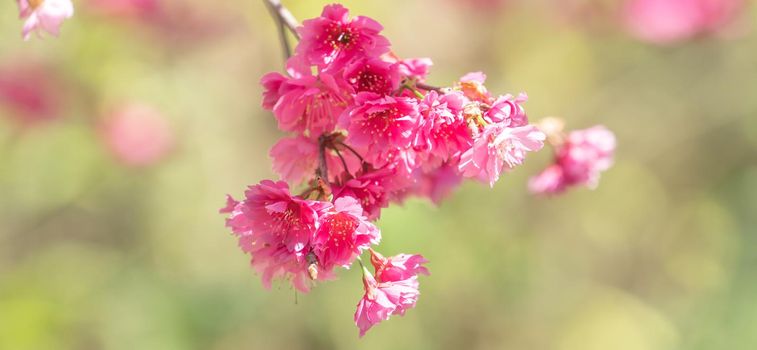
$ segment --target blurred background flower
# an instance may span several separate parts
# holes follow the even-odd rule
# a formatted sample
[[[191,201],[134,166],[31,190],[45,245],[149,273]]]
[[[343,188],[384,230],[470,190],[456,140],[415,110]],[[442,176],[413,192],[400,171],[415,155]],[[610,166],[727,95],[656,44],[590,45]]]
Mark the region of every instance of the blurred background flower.
[[[0,349],[378,349],[386,347],[424,349],[748,349],[757,346],[756,264],[757,254],[757,102],[757,38],[754,34],[755,6],[746,1],[690,34],[650,41],[630,29],[629,0],[512,0],[482,13],[464,0],[343,1],[353,14],[369,16],[381,22],[398,56],[434,58],[428,84],[447,85],[469,71],[486,71],[491,91],[529,94],[526,110],[533,120],[559,114],[570,131],[602,124],[615,133],[618,143],[614,167],[604,173],[597,189],[577,188],[553,199],[529,196],[527,180],[554,161],[549,151],[537,153],[493,188],[469,182],[438,207],[417,199],[383,211],[377,224],[382,231],[381,251],[391,256],[406,250],[423,254],[434,276],[423,279],[416,311],[378,326],[359,341],[351,317],[363,291],[359,270],[342,271],[340,280],[319,285],[309,295],[297,297],[285,283],[265,291],[217,213],[225,194],[274,175],[268,149],[282,137],[271,114],[262,109],[261,75],[283,69],[276,27],[261,2],[155,1],[158,10],[141,11],[142,2],[125,2],[104,12],[92,0],[76,2],[77,14],[65,22],[59,38],[23,41],[17,34],[22,26],[14,1],[0,3],[0,217]],[[137,169],[117,160],[104,131],[117,116],[133,115],[132,103],[149,107],[148,118],[127,122],[112,135],[128,135],[118,147],[130,152],[147,147]],[[320,14],[324,1],[286,1],[299,20]],[[430,191],[442,191],[450,180],[441,175],[429,184]],[[662,24],[678,23],[684,11],[673,11]],[[732,1],[703,1],[728,7]]]

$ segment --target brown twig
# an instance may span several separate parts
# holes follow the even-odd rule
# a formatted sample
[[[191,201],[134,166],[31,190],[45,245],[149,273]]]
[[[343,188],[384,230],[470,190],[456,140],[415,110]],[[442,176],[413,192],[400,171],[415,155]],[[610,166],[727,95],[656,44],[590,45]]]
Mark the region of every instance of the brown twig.
[[[297,29],[300,25],[296,18],[292,14],[287,8],[282,5],[280,0],[264,0],[264,1],[272,12],[272,13],[283,26],[290,30],[290,31],[299,41],[300,37]]]
[[[277,23],[277,29],[279,37],[282,47],[284,58],[287,59],[291,56],[291,49],[287,35],[284,22],[279,14],[278,16],[278,11],[274,7],[271,2],[272,1],[264,1],[270,13]]]
[[[442,90],[442,88],[430,85],[424,84],[425,83],[416,82],[415,85],[417,88],[428,91],[436,91],[438,92]]]

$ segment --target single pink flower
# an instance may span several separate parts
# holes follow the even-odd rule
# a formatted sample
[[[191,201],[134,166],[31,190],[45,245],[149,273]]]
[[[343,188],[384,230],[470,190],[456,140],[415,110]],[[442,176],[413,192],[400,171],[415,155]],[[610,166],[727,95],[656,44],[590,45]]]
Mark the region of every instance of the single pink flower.
[[[295,184],[299,183],[313,176],[318,166],[319,148],[317,141],[301,136],[280,139],[271,149],[269,154],[273,161],[273,169],[280,177],[284,181]]]
[[[331,203],[301,199],[290,194],[288,184],[282,181],[276,182],[265,180],[251,187],[245,193],[245,200],[237,201],[229,197],[226,205],[220,212],[230,214],[225,223],[239,239],[239,244],[243,251],[251,255],[253,267],[261,276],[264,287],[269,288],[273,279],[279,277],[290,279],[294,288],[306,293],[310,288],[306,281],[313,276],[308,270],[315,256],[312,252],[311,240],[317,229],[319,217],[332,207]],[[330,277],[327,270],[316,278],[321,279]]]
[[[345,79],[354,89],[354,93],[365,92],[371,92],[383,95],[388,95],[399,88],[400,78],[399,66],[382,60],[378,58],[362,58],[354,61],[346,66],[343,74]]]
[[[624,17],[627,27],[631,34],[642,40],[660,44],[667,44],[693,38],[698,35],[716,32],[733,20],[743,7],[744,3],[742,0],[628,0],[624,9]]]
[[[352,197],[358,200],[369,220],[375,220],[379,218],[381,209],[388,207],[389,201],[388,189],[386,187],[387,178],[393,176],[394,172],[388,169],[380,169],[359,176],[349,180],[342,185],[333,189],[334,198],[348,197]]]
[[[373,244],[377,244],[380,240],[380,232],[377,227],[367,221],[363,213],[363,209],[355,198],[345,196],[335,200],[332,209],[322,215],[319,219],[319,227],[316,232],[313,239],[314,252],[317,258],[319,270],[331,270],[336,266],[349,267],[362,252]]]
[[[466,101],[465,97],[459,92],[452,92],[444,94],[440,94],[435,91],[430,91],[419,104],[420,120],[418,130],[413,141],[414,148],[420,155],[428,166],[437,166],[452,159],[458,160],[463,151],[469,149],[473,141],[469,130],[462,113],[463,105]]]
[[[534,193],[556,194],[562,192],[571,186],[583,185],[593,189],[597,186],[601,172],[607,170],[612,164],[616,143],[614,134],[603,126],[596,126],[588,129],[571,131],[564,142],[556,147],[555,163],[530,180],[529,185],[530,190]]]
[[[385,288],[379,288],[379,284],[368,271],[364,268],[363,282],[365,293],[357,305],[356,312],[354,316],[354,320],[359,330],[360,337],[364,336],[366,332],[376,324],[389,319],[396,308],[396,304],[392,299],[398,299],[396,296],[401,293],[402,286]],[[412,285],[403,289],[413,292]],[[390,300],[390,293],[392,296]]]
[[[22,32],[24,40],[28,40],[32,32],[36,32],[40,37],[43,30],[54,36],[58,36],[62,24],[64,20],[72,17],[74,13],[74,9],[70,0],[17,0],[20,18],[25,20],[24,26]]]
[[[376,268],[376,278],[363,266],[364,297],[358,303],[354,319],[359,329],[361,338],[373,325],[389,319],[391,315],[404,315],[407,310],[415,307],[419,296],[417,274],[423,274],[428,275],[428,270],[421,265],[427,262],[421,255],[400,255],[386,259],[374,257],[378,254],[372,251],[372,259]]]
[[[428,74],[433,63],[430,58],[410,58],[408,59],[403,59],[399,61],[399,68],[402,75],[415,80],[419,82],[424,82]]]
[[[502,123],[506,126],[511,128],[515,127],[526,126],[528,123],[528,119],[522,104],[526,102],[528,98],[526,94],[522,93],[517,97],[510,95],[499,96],[486,110],[483,114],[483,119],[490,123]]]
[[[355,105],[346,111],[340,118],[340,125],[348,131],[347,141],[350,145],[368,151],[363,155],[370,163],[378,163],[387,158],[387,153],[395,150],[410,147],[418,124],[418,106],[415,99],[402,97],[383,96],[367,92],[357,94],[355,101]],[[382,165],[373,164],[378,168]]]
[[[172,128],[166,118],[156,110],[148,106],[137,104],[129,104],[117,109],[106,118],[101,126],[101,135],[112,154],[120,161],[131,166],[146,166],[154,164],[164,158],[172,149],[174,145],[174,136]]]
[[[462,181],[462,177],[456,165],[445,163],[434,169],[429,171],[425,171],[421,176],[415,193],[419,196],[429,198],[434,204],[439,205],[443,199],[450,195],[452,191],[460,185]]]
[[[358,57],[378,57],[389,50],[390,42],[379,34],[383,28],[379,23],[367,17],[361,16],[350,19],[346,8],[338,4],[324,6],[321,16],[313,19],[305,20],[298,30],[301,37],[300,42],[296,49],[296,55],[302,56],[305,61],[321,68],[329,68],[338,70],[345,64]]]
[[[371,259],[370,260],[376,272],[376,279],[380,281],[396,281],[408,279],[418,275],[430,275],[428,269],[422,265],[428,262],[422,255],[401,254],[387,258],[370,248]]]
[[[518,165],[522,164],[527,152],[537,151],[542,148],[546,135],[533,125],[513,128],[509,128],[499,124],[492,124],[485,127],[483,131],[474,142],[473,146],[462,155],[459,169],[464,177],[475,178],[488,183],[493,187],[494,183],[498,180],[503,168],[511,169]]]
[[[321,73],[317,76],[308,75],[292,78],[288,78],[276,73],[271,73],[264,76],[261,82],[265,89],[263,103],[263,108],[271,108],[278,122],[280,130],[304,133],[310,137],[315,138],[334,129],[338,117],[351,102],[350,87],[344,80],[327,73]]]

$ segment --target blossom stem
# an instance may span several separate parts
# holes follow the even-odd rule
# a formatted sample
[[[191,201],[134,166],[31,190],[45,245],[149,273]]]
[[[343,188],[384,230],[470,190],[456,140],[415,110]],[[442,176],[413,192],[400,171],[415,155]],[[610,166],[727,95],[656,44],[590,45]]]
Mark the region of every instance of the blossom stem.
[[[277,9],[275,8],[273,3],[278,1],[264,1],[271,15],[277,23],[277,29],[282,47],[283,53],[286,60],[291,56],[291,50],[288,37],[287,36],[285,24]]]
[[[344,147],[353,154],[360,160],[362,164],[366,164],[365,160],[362,157],[357,151],[348,145],[343,142],[338,142],[338,144]]]
[[[281,2],[280,0],[264,0],[274,15],[281,24],[281,25],[286,27],[299,41],[300,37],[298,32],[297,29],[300,25],[296,18],[292,14]]]
[[[344,158],[338,148],[334,147],[333,148],[339,158],[340,159],[345,171],[345,172],[349,173],[349,168]]]
[[[442,88],[418,82],[415,82],[415,86],[423,90],[432,91],[436,91],[438,92],[442,90]]]
[[[323,135],[319,137],[319,159],[318,176],[323,180],[325,184],[328,184],[328,167],[326,161],[325,153],[327,141],[327,135]]]

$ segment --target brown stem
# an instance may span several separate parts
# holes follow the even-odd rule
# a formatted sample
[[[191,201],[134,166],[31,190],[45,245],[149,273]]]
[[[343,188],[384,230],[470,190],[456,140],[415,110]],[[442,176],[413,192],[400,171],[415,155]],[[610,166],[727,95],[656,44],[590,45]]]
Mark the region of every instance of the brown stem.
[[[264,1],[271,15],[277,23],[277,29],[283,52],[285,59],[291,58],[291,50],[288,37],[287,36],[285,24],[281,16],[278,15],[278,12],[271,3],[271,1]]]
[[[292,34],[299,40],[300,38],[299,34],[296,29],[300,26],[300,24],[288,9],[282,5],[280,0],[263,0],[272,11],[279,22],[284,26],[289,29]]]
[[[329,183],[328,172],[328,167],[326,162],[325,153],[327,145],[328,137],[329,136],[323,135],[319,137],[319,159],[318,176],[323,179],[323,181],[327,184]]]
[[[343,142],[338,142],[338,145],[345,147],[345,149],[346,149],[352,153],[364,164],[366,163],[365,161],[359,153],[354,149],[348,145]]]
[[[442,88],[430,85],[424,84],[425,83],[416,82],[415,85],[418,88],[429,91],[436,91],[438,92],[442,90]]]
[[[334,147],[333,148],[339,158],[340,159],[346,173],[347,171],[348,175],[350,173],[349,168],[344,158],[338,148]]]

